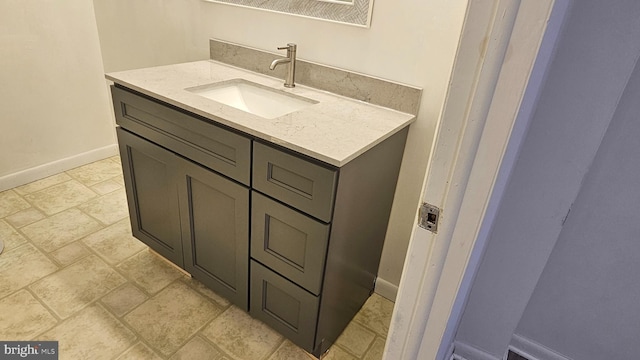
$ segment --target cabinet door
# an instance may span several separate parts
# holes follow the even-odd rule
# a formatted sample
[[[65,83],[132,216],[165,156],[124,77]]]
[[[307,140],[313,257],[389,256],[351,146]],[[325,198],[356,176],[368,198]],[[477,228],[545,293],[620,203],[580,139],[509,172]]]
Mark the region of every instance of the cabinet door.
[[[154,250],[179,266],[183,266],[183,254],[181,238],[177,190],[173,176],[176,157],[170,152],[152,143],[122,129],[118,127],[117,132],[119,143],[133,235]]]
[[[244,310],[248,310],[248,287],[249,201],[249,189],[195,164],[179,158],[181,178],[178,180],[183,240],[185,255],[185,269],[197,279]]]

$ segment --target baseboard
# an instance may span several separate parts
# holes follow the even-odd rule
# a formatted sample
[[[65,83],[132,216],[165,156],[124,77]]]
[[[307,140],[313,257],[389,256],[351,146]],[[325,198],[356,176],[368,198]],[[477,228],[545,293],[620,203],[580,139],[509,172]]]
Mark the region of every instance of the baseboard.
[[[502,357],[496,357],[486,352],[471,345],[459,342],[456,341],[454,345],[454,353],[452,359],[482,360],[502,360]]]
[[[118,148],[117,144],[110,145],[58,160],[14,173],[0,177],[0,191],[2,191],[26,184],[71,169],[118,154]]]
[[[572,360],[536,342],[521,335],[513,334],[509,348],[514,352],[530,360]]]
[[[379,294],[379,295],[388,299],[395,303],[398,291],[398,286],[383,279],[378,277],[376,281],[375,288],[375,293]]]

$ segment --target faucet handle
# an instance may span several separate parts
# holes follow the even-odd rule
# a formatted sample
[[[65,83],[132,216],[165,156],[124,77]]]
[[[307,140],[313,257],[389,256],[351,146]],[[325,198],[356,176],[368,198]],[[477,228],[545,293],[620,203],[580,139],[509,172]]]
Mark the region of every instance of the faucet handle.
[[[277,47],[278,50],[292,50],[296,48],[297,46],[296,44],[292,43],[288,43],[287,46],[283,47]]]

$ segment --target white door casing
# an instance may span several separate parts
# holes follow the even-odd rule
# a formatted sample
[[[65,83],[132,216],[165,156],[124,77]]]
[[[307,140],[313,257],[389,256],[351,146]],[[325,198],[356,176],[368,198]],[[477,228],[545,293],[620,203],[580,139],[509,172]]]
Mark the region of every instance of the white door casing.
[[[470,0],[448,93],[439,121],[423,191],[422,200],[441,208],[438,235],[416,226],[409,246],[384,355],[384,359],[443,359],[451,352],[449,348],[476,269],[499,202],[527,128],[569,4],[569,0]]]

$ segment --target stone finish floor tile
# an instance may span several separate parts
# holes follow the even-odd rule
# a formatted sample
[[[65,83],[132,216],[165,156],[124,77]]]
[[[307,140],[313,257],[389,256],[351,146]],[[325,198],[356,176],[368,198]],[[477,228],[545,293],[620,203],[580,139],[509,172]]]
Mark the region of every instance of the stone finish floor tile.
[[[233,305],[219,316],[206,328],[202,332],[203,335],[236,360],[257,360],[266,359],[281,343],[283,339],[281,335],[276,332],[263,323],[250,317],[251,316]]]
[[[36,192],[24,195],[25,200],[29,201],[33,206],[39,209],[49,216],[71,208],[87,201],[97,196],[97,194],[77,181],[71,180],[66,182],[46,188]]]
[[[26,243],[26,239],[16,231],[13,227],[3,220],[0,220],[0,238],[4,243],[4,247],[5,251],[15,248],[25,243]]]
[[[71,180],[71,177],[64,173],[60,173],[24,185],[17,187],[14,190],[19,194],[24,195],[28,194],[45,189],[52,186]]]
[[[345,329],[340,337],[337,339],[336,344],[345,349],[356,356],[360,357],[364,355],[375,338],[375,333],[365,328],[361,325],[352,321]]]
[[[356,360],[357,358],[347,352],[338,346],[333,345],[329,350],[322,359],[323,360]]]
[[[96,256],[92,255],[69,266],[30,285],[30,289],[61,318],[67,318],[88,305],[100,297],[124,283],[126,279]]]
[[[49,254],[54,258],[57,263],[64,267],[73,263],[79,259],[87,256],[91,253],[80,242],[76,241],[65,246]]]
[[[59,342],[59,348],[60,360],[90,359],[95,360],[109,360],[122,353],[130,347],[136,340],[136,335],[100,306],[94,305],[83,310],[40,336],[39,340],[51,340]]]
[[[156,293],[182,275],[182,273],[165,262],[165,261],[149,251],[143,251],[117,265],[117,268],[124,273],[133,281],[144,290],[150,294]]]
[[[215,302],[219,305],[224,308],[228,307],[231,303],[226,299],[207,287],[199,281],[193,278],[188,276],[183,276],[183,282],[190,286],[203,295],[209,298]]]
[[[112,180],[119,184],[123,186],[125,185],[124,180],[124,178],[122,174],[119,174],[121,175],[116,177]]]
[[[135,238],[131,234],[131,228],[128,217],[118,222],[94,233],[87,236],[81,241],[95,252],[107,262],[111,264],[116,264],[147,248],[143,243]]]
[[[0,339],[7,341],[21,341],[30,340],[42,332],[54,326],[57,322],[56,318],[45,308],[26,290],[21,290],[1,300],[0,301]]]
[[[366,360],[381,360],[382,358],[385,345],[385,341],[383,338],[377,337],[376,338],[373,344],[369,350],[366,354],[363,359]]]
[[[21,197],[17,193],[12,190],[7,190],[0,193],[0,219],[5,217],[16,213],[27,208],[31,207],[31,205]]]
[[[169,358],[172,360],[192,360],[196,359],[219,360],[231,360],[227,357],[219,350],[200,337],[196,336],[185,345],[172,356]]]
[[[151,345],[165,355],[169,355],[177,350],[192,336],[214,317],[221,313],[221,309],[183,283],[178,281],[170,285],[152,298],[136,308],[124,317],[125,321]]]
[[[53,251],[101,228],[102,227],[96,220],[76,209],[70,209],[49,217],[27,226],[21,229],[24,234],[39,247],[48,252]]]
[[[97,219],[103,223],[109,225],[128,217],[127,199],[126,198],[125,189],[121,189],[104,195],[78,206],[79,209]]]
[[[124,353],[124,354],[117,358],[117,360],[162,360],[162,358],[156,354],[153,350],[144,344],[145,343],[138,342]],[[191,358],[195,360],[199,358]]]
[[[92,186],[109,179],[122,174],[121,166],[117,163],[109,159],[105,159],[70,170],[66,171],[67,174],[87,186]]]
[[[128,282],[102,298],[101,301],[105,306],[109,310],[114,314],[119,317],[125,314],[148,299],[148,296],[132,284]]]
[[[30,284],[58,270],[58,267],[43,254],[31,244],[26,244],[2,253],[0,259],[0,299],[16,291],[21,288]]]
[[[35,339],[60,341],[60,359],[121,359],[304,360],[311,359],[304,351],[205,286],[174,268],[131,236],[119,157],[115,156],[104,160],[0,193],[0,236],[7,246],[0,258],[0,339],[30,340]],[[374,293],[335,345],[325,355],[322,360],[377,360],[381,358],[394,304]],[[49,206],[47,212],[39,210],[37,206]],[[81,189],[79,194],[73,193],[76,188]]]
[[[281,346],[269,357],[269,360],[315,360],[316,358],[309,354],[288,340],[285,340]]]
[[[101,195],[103,195],[114,191],[122,188],[123,186],[114,178],[115,179],[110,179],[96,184],[90,187],[92,190]]]
[[[33,207],[30,207],[6,217],[6,221],[16,228],[20,228],[35,222],[42,219],[47,216],[37,209]]]
[[[357,314],[354,319],[357,322],[372,330],[381,336],[386,337],[388,332],[391,318],[393,311],[394,303],[387,299],[379,295],[374,293],[367,301],[360,311]]]

